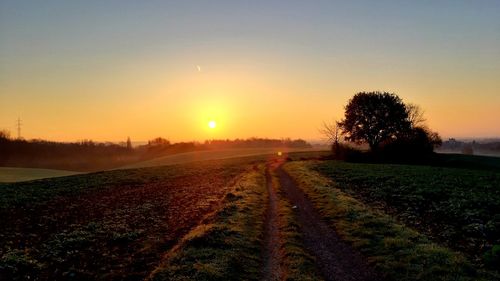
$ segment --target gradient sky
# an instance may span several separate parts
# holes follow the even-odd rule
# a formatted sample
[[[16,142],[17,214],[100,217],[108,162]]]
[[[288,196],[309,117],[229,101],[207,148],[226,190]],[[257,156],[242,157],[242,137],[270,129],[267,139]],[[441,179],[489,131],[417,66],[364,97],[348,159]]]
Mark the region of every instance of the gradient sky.
[[[2,1],[0,5],[0,127],[15,135],[15,120],[22,117],[24,137],[68,141],[86,139],[120,141],[128,136],[137,141],[162,136],[175,141],[203,140],[209,138],[283,137],[319,139],[318,129],[323,121],[342,117],[345,104],[355,92],[376,90],[394,92],[408,102],[419,104],[424,110],[430,127],[445,137],[500,137],[500,1],[186,1]],[[210,130],[206,123],[212,119],[217,120],[218,128]]]

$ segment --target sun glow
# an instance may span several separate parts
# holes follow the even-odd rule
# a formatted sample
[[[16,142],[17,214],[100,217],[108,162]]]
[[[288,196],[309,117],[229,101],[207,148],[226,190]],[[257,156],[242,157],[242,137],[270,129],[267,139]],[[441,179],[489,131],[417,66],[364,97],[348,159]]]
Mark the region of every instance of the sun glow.
[[[212,129],[214,129],[217,125],[215,121],[212,120],[208,122],[208,127]]]

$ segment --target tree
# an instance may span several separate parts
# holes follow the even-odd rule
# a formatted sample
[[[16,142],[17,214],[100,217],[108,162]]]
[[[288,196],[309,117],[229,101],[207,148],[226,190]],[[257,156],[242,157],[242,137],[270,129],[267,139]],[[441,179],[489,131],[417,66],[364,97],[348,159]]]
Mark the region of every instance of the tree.
[[[418,105],[411,103],[407,103],[406,106],[409,122],[410,120],[411,126],[412,128],[423,127],[425,127],[425,123],[426,119],[425,119],[423,110]]]
[[[6,130],[0,130],[0,139],[10,139],[10,132]]]
[[[127,149],[130,150],[132,149],[132,145],[130,137],[127,137],[126,146]]]
[[[382,92],[359,92],[350,100],[345,108],[345,118],[339,123],[339,127],[341,128],[346,140],[361,143],[365,142],[369,144],[371,150],[376,152],[382,142],[389,142],[407,135],[411,130],[411,124],[406,106],[398,96],[392,93]]]
[[[165,147],[167,147],[171,145],[170,141],[161,137],[158,137],[152,140],[148,141],[148,146]]]
[[[319,131],[322,135],[326,137],[328,142],[332,144],[332,149],[333,149],[339,145],[339,137],[340,133],[339,122],[337,121],[330,122],[332,123],[323,122],[323,124]]]

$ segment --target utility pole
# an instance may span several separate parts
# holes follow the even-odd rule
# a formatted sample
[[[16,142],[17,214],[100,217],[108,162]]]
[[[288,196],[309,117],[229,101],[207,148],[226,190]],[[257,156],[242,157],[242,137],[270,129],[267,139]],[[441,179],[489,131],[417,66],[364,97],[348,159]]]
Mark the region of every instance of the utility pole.
[[[21,139],[21,119],[18,117],[16,125],[17,127],[17,131],[18,139]]]

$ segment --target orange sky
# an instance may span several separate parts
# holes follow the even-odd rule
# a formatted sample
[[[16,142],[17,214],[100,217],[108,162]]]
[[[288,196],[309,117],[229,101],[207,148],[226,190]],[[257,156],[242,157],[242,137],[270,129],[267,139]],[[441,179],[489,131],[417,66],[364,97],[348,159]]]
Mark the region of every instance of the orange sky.
[[[23,4],[2,3],[0,18],[0,129],[8,129],[15,136],[15,122],[19,115],[23,122],[22,133],[23,137],[67,141],[90,139],[101,141],[123,141],[129,136],[137,142],[160,136],[176,141],[203,140],[213,138],[281,137],[321,139],[318,129],[323,121],[341,117],[347,100],[358,91],[393,91],[407,102],[419,104],[424,110],[430,127],[445,137],[500,137],[500,20],[492,15],[499,11],[498,5],[469,7],[467,3],[447,8],[445,14],[434,11],[436,7],[418,4],[414,7],[374,7],[386,13],[395,13],[397,17],[388,19],[371,14],[369,8],[326,4],[305,7],[296,1],[286,7],[258,5],[254,12],[240,3],[204,9],[158,3],[135,7],[131,2],[119,7],[99,7],[99,2],[76,8],[71,4],[37,7]],[[211,120],[217,121],[217,128],[209,129],[207,124]],[[325,8],[337,17],[321,13]]]

